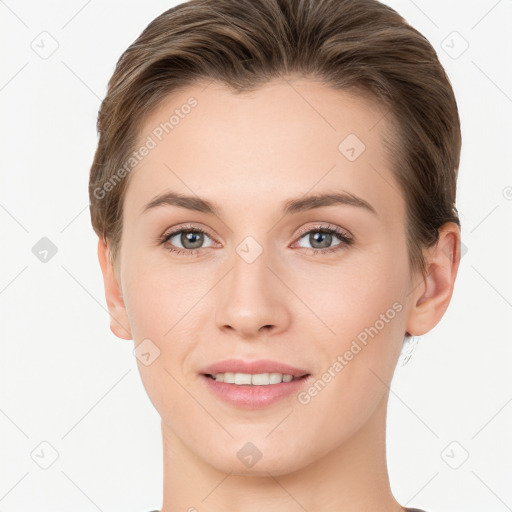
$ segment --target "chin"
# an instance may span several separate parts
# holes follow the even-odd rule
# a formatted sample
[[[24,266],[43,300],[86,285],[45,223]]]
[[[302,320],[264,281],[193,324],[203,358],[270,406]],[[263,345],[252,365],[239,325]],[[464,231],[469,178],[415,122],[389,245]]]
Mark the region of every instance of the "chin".
[[[268,440],[265,442],[257,439],[253,442],[247,440],[248,436],[243,439],[234,439],[227,443],[219,444],[205,450],[210,457],[202,457],[205,462],[220,471],[239,476],[257,476],[268,477],[269,475],[276,476],[289,474],[301,469],[313,461],[307,459],[307,455],[302,448],[300,443],[295,440],[288,446],[279,445]]]

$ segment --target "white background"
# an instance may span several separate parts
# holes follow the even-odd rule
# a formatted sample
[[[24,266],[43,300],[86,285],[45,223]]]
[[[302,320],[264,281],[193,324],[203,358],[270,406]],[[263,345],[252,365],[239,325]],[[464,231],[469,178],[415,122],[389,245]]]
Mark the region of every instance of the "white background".
[[[119,340],[110,332],[96,250],[96,238],[90,226],[87,189],[88,174],[96,144],[96,114],[118,57],[154,17],[176,4],[168,1],[8,1],[0,3],[0,33],[3,61],[0,72],[1,152],[0,220],[1,232],[0,297],[1,374],[0,405],[0,511],[146,512],[161,506],[162,476],[160,420],[143,389],[132,352],[133,342]],[[438,327],[421,339],[409,364],[397,368],[390,398],[388,428],[388,461],[393,492],[400,503],[433,512],[512,511],[512,387],[510,377],[512,354],[512,246],[512,163],[512,0],[451,1],[395,0],[387,2],[432,42],[453,84],[461,115],[463,140],[458,199],[464,243],[469,251],[464,255],[450,308]],[[44,264],[31,251],[42,237],[48,237],[59,251]],[[30,47],[45,37],[47,49],[51,44],[47,31],[59,46],[47,60],[42,58]],[[52,451],[44,441],[58,451],[58,459],[46,470],[37,464],[49,463]],[[463,48],[463,37],[470,47],[454,59]]]

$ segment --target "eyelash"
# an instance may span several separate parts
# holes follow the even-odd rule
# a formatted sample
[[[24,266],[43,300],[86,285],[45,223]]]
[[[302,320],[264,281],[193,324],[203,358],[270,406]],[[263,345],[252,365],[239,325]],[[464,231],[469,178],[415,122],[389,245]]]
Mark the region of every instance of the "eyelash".
[[[342,242],[333,247],[324,249],[304,248],[316,255],[319,253],[323,254],[330,253],[341,250],[345,247],[351,246],[354,242],[353,238],[344,231],[337,227],[329,225],[321,225],[302,230],[298,235],[297,241],[301,239],[305,235],[312,232],[321,232],[327,234],[336,235]],[[208,232],[201,228],[196,226],[180,226],[179,228],[167,233],[165,233],[160,237],[158,241],[160,245],[163,245],[176,235],[186,231],[197,233],[201,233],[207,235],[210,239],[215,240]],[[189,256],[194,256],[204,248],[194,249],[176,249],[169,247],[166,249],[175,254],[186,254]]]

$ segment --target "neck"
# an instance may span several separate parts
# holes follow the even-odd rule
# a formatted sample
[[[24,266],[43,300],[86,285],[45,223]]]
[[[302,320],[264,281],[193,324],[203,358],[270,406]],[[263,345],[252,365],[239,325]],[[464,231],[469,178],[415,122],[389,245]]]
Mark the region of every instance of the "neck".
[[[341,445],[306,466],[284,475],[274,476],[270,473],[266,476],[241,476],[220,471],[192,453],[162,421],[164,468],[164,488],[162,512],[217,512],[228,510],[235,512],[294,512],[301,509],[311,512],[361,512],[371,510],[382,512],[402,512],[406,510],[398,504],[391,493],[386,461],[385,428],[386,427],[387,393],[364,426]]]

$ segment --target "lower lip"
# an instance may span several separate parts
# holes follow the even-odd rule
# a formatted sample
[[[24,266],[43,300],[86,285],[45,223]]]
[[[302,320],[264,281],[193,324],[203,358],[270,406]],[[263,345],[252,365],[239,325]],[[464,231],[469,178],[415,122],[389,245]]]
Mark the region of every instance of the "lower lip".
[[[240,408],[251,409],[256,409],[265,407],[273,404],[299,391],[309,379],[310,375],[288,382],[283,382],[278,384],[262,385],[241,385],[219,382],[205,375],[200,375],[210,390],[223,401],[229,404]]]

